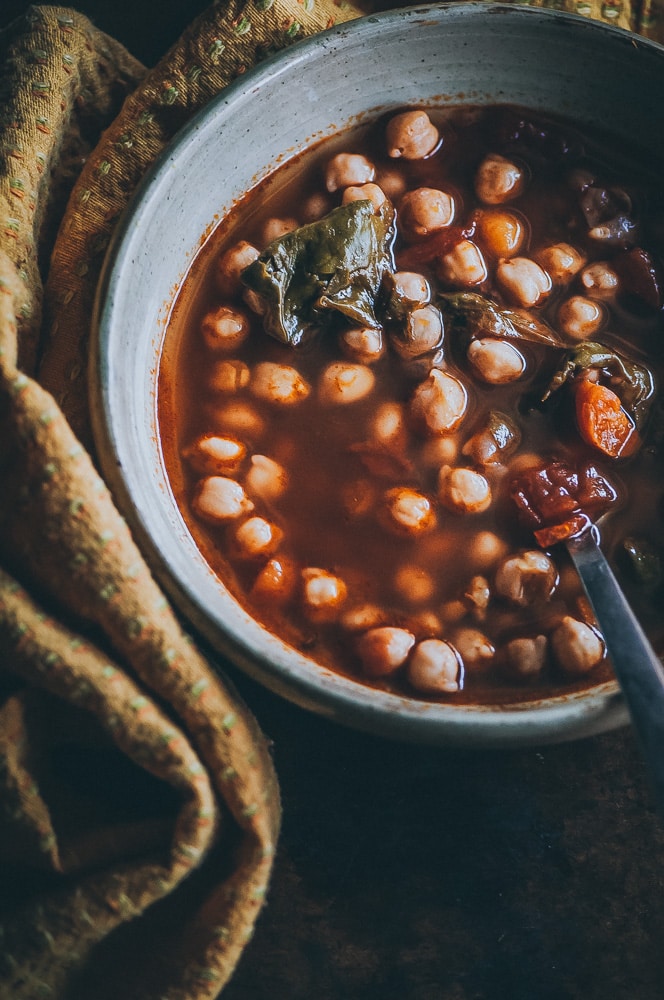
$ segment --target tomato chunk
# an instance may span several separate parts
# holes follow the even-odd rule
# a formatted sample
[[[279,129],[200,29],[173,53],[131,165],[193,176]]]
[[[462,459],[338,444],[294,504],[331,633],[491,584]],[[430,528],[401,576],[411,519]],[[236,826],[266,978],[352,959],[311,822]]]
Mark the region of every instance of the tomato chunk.
[[[612,459],[630,454],[634,451],[638,443],[635,425],[622,406],[619,396],[611,388],[584,378],[575,388],[575,402],[577,422],[580,434],[585,442],[597,448]]]

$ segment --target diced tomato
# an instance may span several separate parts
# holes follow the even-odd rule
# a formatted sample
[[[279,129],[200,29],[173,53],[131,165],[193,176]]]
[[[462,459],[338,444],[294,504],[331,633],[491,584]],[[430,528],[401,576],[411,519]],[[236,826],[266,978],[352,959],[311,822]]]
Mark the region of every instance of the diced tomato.
[[[548,529],[561,527],[564,537],[565,526],[580,516],[589,518],[598,516],[610,507],[617,499],[617,491],[593,463],[582,463],[576,466],[560,461],[551,461],[546,465],[526,470],[513,479],[510,485],[510,495],[526,524],[533,530]],[[581,527],[580,522],[574,522],[572,533],[576,533]]]
[[[575,402],[577,423],[581,436],[585,442],[597,448],[611,458],[618,458],[632,453],[638,445],[638,437],[634,423],[622,406],[619,396],[608,387],[584,378],[575,388]]]

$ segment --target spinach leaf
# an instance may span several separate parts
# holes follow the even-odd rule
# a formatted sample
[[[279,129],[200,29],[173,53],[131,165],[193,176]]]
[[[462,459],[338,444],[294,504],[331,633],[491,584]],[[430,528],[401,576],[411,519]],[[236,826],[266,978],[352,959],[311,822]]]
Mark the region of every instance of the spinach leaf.
[[[564,342],[556,331],[524,310],[501,308],[493,301],[480,294],[471,292],[444,293],[439,296],[439,303],[446,320],[448,330],[453,330],[468,342],[473,339],[485,337],[493,337],[503,339],[522,340],[546,345],[557,348],[564,346]]]
[[[375,314],[375,303],[384,273],[393,271],[394,210],[387,204],[377,212],[369,200],[359,200],[335,209],[322,219],[299,228],[275,240],[242,273],[242,282],[257,294],[263,307],[263,318],[266,331],[278,340],[295,347],[314,332],[327,325],[333,315],[341,315],[354,324],[376,328],[380,326]]]
[[[554,375],[543,397],[544,401],[555,391],[581,374],[593,370],[604,376],[619,397],[623,407],[632,417],[637,427],[643,426],[656,391],[654,376],[646,366],[627,359],[600,343],[585,342],[572,350]]]

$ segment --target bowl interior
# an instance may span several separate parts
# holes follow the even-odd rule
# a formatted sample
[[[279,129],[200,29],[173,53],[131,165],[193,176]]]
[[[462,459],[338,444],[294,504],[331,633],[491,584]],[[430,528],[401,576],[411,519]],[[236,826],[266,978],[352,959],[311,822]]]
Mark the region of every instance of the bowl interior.
[[[490,746],[541,743],[571,739],[624,724],[627,712],[613,682],[583,692],[504,708],[427,704],[372,690],[315,665],[262,628],[242,609],[213,574],[197,548],[172,497],[163,466],[156,419],[156,375],[168,317],[177,289],[215,222],[276,165],[316,141],[377,112],[408,104],[512,103],[573,118],[579,125],[607,126],[618,143],[664,160],[664,131],[655,127],[664,101],[664,48],[586,19],[531,8],[469,3],[412,8],[360,19],[303,42],[264,63],[224,90],[183,130],[143,182],[116,233],[100,284],[92,339],[91,371],[93,430],[104,472],[153,569],[180,609],[216,648],[277,693],[347,724],[403,739]]]

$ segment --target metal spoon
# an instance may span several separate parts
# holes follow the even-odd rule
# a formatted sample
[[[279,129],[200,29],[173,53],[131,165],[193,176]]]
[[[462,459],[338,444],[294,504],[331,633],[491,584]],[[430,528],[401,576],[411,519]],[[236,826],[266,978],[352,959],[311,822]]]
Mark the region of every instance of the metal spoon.
[[[605,640],[608,654],[630,711],[633,724],[642,745],[658,806],[664,812],[664,668],[629,605],[599,545],[599,534],[595,525],[590,525],[587,529],[567,539],[565,543],[579,575]]]

